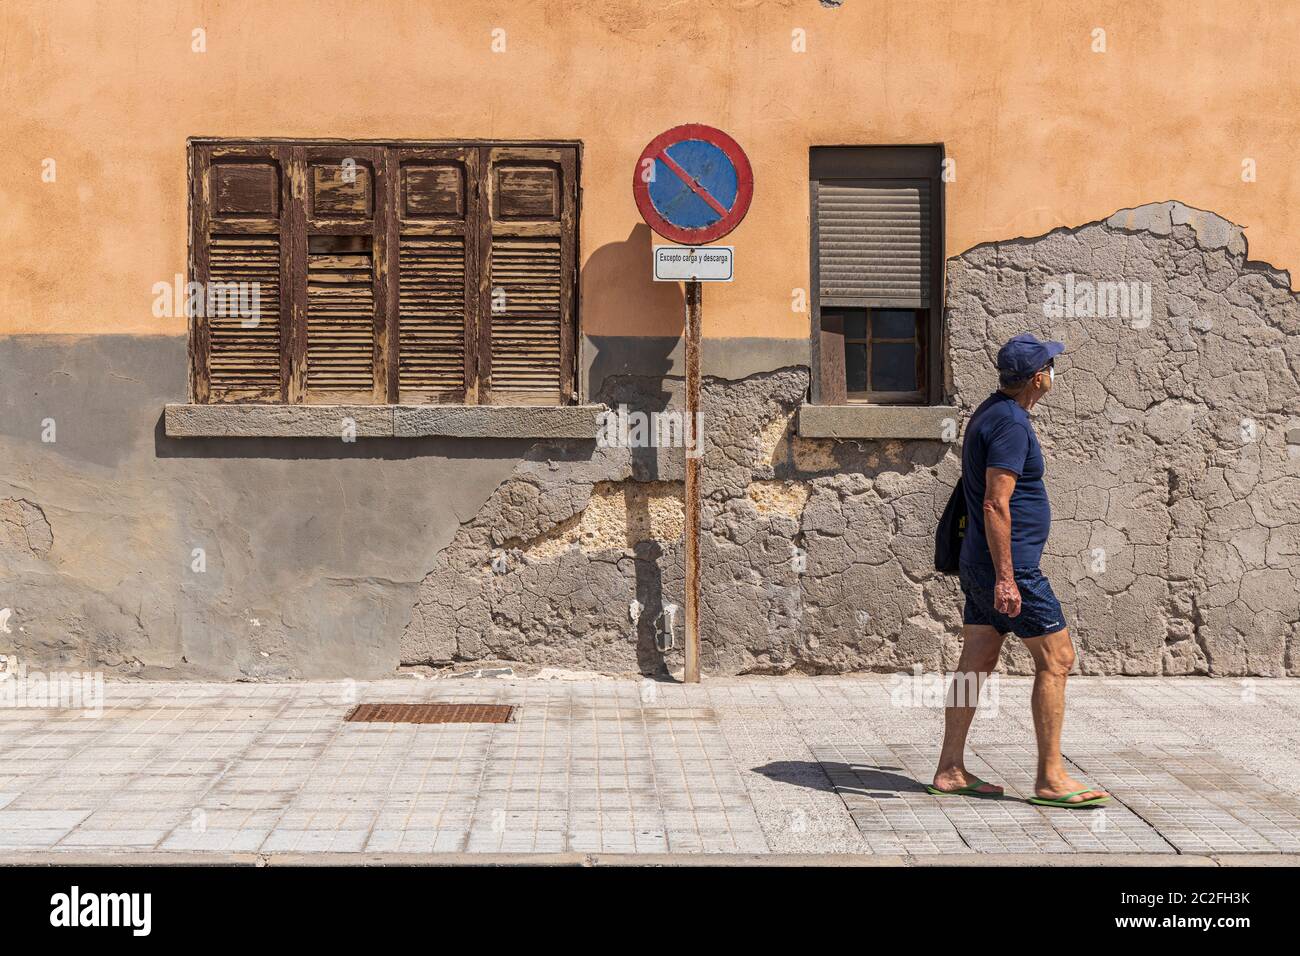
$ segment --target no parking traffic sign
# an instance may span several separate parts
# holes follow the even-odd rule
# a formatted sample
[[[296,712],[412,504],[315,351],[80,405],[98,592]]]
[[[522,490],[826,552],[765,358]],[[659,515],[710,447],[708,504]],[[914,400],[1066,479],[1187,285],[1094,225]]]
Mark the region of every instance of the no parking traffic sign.
[[[747,213],[753,193],[753,170],[743,150],[728,134],[701,124],[684,124],[658,135],[643,151],[634,170],[633,191],[637,206],[646,223],[660,236],[689,248],[656,246],[654,278],[659,281],[685,281],[685,320],[684,324],[686,435],[688,448],[703,449],[701,401],[701,281],[730,281],[733,274],[732,247],[706,246],[734,230]],[[683,681],[696,684],[700,679],[699,603],[700,592],[700,555],[699,546],[701,498],[698,455],[685,455],[684,494],[685,635]]]
[[[716,241],[736,228],[747,213],[753,194],[753,172],[747,157],[737,142],[721,130],[700,124],[685,124],[668,130],[652,140],[642,153],[634,171],[633,191],[638,209],[646,222],[656,233],[673,242],[694,246]]]

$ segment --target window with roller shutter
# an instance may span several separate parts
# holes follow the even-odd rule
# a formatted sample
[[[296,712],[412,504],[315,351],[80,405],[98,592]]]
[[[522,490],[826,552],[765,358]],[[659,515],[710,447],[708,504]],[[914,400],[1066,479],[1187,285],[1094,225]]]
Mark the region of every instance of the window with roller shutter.
[[[818,403],[934,404],[942,399],[942,286],[943,240],[942,148],[936,146],[909,147],[817,147],[810,152],[813,297],[813,400]]]
[[[256,320],[219,309],[197,308],[190,321],[191,389],[194,402],[369,403],[564,404],[575,400],[578,144],[569,143],[371,143],[191,141],[191,279],[203,288],[256,282],[262,307]]]

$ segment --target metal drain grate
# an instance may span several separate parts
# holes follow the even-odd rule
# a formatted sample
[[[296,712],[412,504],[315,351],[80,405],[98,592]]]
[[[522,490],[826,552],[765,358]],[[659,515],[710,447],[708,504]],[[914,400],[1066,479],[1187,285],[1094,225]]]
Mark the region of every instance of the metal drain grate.
[[[382,703],[378,704],[360,704],[351,709],[344,719],[349,722],[384,722],[422,724],[471,723],[507,723],[515,708],[510,705],[452,703],[419,704]]]

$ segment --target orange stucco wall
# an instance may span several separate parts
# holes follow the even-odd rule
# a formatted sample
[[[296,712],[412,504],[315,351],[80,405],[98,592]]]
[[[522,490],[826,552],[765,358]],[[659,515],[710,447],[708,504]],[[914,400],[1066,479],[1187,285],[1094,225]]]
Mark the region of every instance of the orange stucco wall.
[[[1294,207],[1300,188],[1293,150],[1300,137],[1300,5],[1250,0],[1066,3],[1035,0],[849,0],[832,10],[813,0],[500,0],[214,0],[160,3],[147,0],[7,0],[0,8],[0,215],[5,251],[0,283],[0,333],[183,333],[184,319],[153,317],[151,285],[185,270],[185,137],[192,135],[575,138],[585,141],[582,223],[583,319],[586,332],[607,335],[677,334],[682,322],[670,294],[647,283],[649,240],[631,200],[631,168],[644,143],[666,127],[693,120],[726,128],[747,148],[757,177],[753,209],[736,234],[738,280],[706,293],[705,335],[803,337],[808,317],[791,310],[792,289],[808,286],[807,147],[820,144],[942,142],[956,163],[956,181],[948,185],[947,248],[950,256],[980,242],[1096,220],[1124,206],[1175,198],[1245,224],[1253,256],[1286,269],[1300,267],[1300,237]],[[206,53],[191,52],[193,29],[206,30]],[[1093,29],[1105,29],[1107,53],[1093,53]],[[1245,158],[1256,160],[1257,182],[1241,181]],[[45,158],[56,160],[56,182],[41,181]],[[506,51],[491,50],[496,28],[505,29]],[[806,31],[806,53],[793,50],[795,29]]]

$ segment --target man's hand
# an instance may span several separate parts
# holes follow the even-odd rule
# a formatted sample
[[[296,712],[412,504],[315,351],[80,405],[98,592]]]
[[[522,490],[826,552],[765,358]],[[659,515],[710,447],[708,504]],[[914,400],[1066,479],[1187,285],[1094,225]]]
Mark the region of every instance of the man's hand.
[[[1017,617],[1021,610],[1021,598],[1019,590],[1013,578],[1000,578],[996,580],[994,591],[994,607],[997,612],[1012,618]]]
[[[986,471],[986,488],[983,506],[986,538],[995,569],[994,606],[996,612],[1014,618],[1021,612],[1021,597],[1014,578],[1011,548],[1011,528],[1010,499],[1015,487],[1017,477],[1015,473],[1003,468],[989,467]]]

